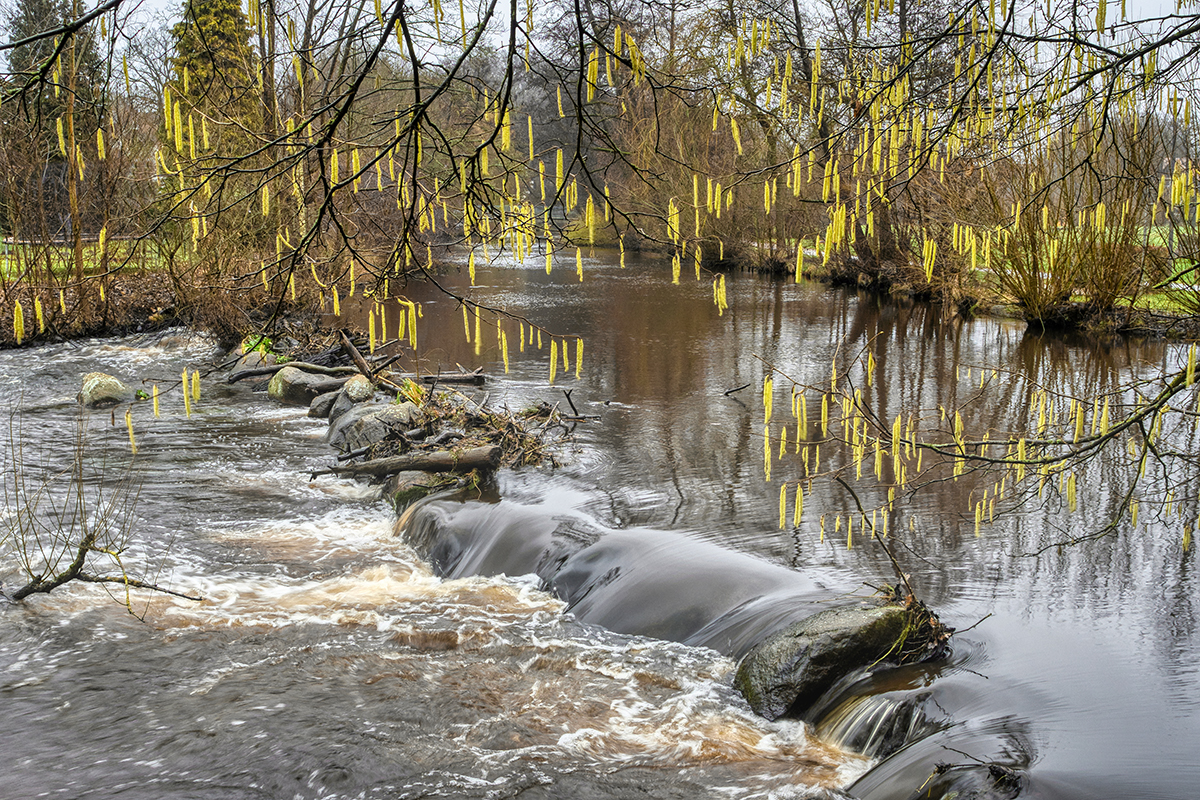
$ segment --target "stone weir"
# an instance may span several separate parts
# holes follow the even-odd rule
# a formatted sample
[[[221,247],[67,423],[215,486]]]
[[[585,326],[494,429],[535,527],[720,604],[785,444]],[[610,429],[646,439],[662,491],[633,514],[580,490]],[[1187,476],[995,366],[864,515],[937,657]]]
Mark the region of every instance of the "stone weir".
[[[310,416],[329,420],[326,440],[338,453],[336,466],[315,473],[384,482],[384,493],[400,516],[396,530],[445,578],[536,574],[542,588],[562,599],[578,619],[620,633],[658,638],[712,648],[739,661],[733,684],[756,713],[768,719],[803,718],[821,728],[821,717],[836,718],[851,729],[856,715],[841,708],[847,687],[945,656],[949,631],[911,594],[897,590],[887,596],[851,597],[796,571],[674,532],[646,529],[609,529],[580,514],[505,501],[478,490],[490,473],[503,465],[535,462],[547,442],[529,432],[531,420],[543,433],[556,422],[554,408],[532,409],[519,416],[490,413],[457,391],[435,393],[436,387],[484,383],[479,372],[442,376],[398,376],[371,368],[348,341],[344,344],[356,366],[326,366],[304,362],[278,364],[256,352],[239,357],[227,383],[249,382],[280,404],[308,406]],[[938,726],[924,725],[921,705],[929,694],[903,693],[870,705],[905,725],[872,723],[872,735],[854,747],[879,757],[898,750]],[[79,401],[90,408],[134,401],[133,393],[113,377],[94,372],[85,377]],[[1006,793],[1020,786],[1020,775],[999,782]]]
[[[566,602],[577,618],[618,632],[666,639],[712,648],[741,661],[734,684],[757,713],[769,719],[801,715],[837,682],[849,675],[940,655],[945,640],[929,638],[930,615],[918,604],[891,597],[850,598],[795,571],[677,533],[647,529],[608,529],[581,515],[555,513],[543,507],[456,497],[432,497],[408,507],[397,524],[402,536],[445,577],[536,574],[542,586]]]

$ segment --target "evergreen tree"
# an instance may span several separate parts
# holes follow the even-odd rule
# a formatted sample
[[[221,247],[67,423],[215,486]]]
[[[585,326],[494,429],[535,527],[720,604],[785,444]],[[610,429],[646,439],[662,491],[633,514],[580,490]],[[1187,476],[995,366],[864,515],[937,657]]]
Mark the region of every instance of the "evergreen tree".
[[[93,32],[86,27],[75,33],[73,39],[63,45],[54,59],[60,36],[51,34],[14,48],[8,53],[8,65],[14,86],[29,85],[1,117],[6,136],[20,141],[20,146],[9,150],[22,152],[18,167],[11,168],[2,190],[9,212],[4,223],[33,232],[60,235],[68,226],[67,157],[67,132],[73,127],[81,159],[88,160],[94,155],[97,129],[105,115],[104,68]],[[75,18],[71,3],[66,0],[20,0],[7,20],[10,42],[20,42],[63,27]],[[10,194],[21,198],[22,223],[10,218],[15,205],[6,201]]]
[[[96,106],[102,100],[100,88],[103,84],[103,63],[98,54],[95,38],[85,27],[75,35],[75,75],[71,75],[69,47],[63,47],[57,63],[48,65],[49,83],[38,84],[36,92],[25,97],[40,116],[49,121],[42,126],[53,134],[54,120],[61,115],[67,103],[66,93],[74,77],[77,112],[91,118],[93,122],[87,130],[94,135],[95,123],[103,114]],[[14,9],[7,22],[10,42],[18,42],[61,27],[73,18],[71,3],[66,0],[22,0]],[[54,55],[59,36],[47,36],[12,49],[8,56],[9,70],[17,81],[36,77],[47,65],[47,61]]]
[[[203,154],[215,154],[225,157],[236,156],[248,142],[247,131],[257,131],[260,115],[255,79],[255,57],[250,45],[249,26],[237,0],[189,0],[185,3],[183,20],[171,29],[176,51],[172,60],[173,78],[165,93],[172,106],[164,108],[168,144],[179,150],[177,154],[181,163]]]

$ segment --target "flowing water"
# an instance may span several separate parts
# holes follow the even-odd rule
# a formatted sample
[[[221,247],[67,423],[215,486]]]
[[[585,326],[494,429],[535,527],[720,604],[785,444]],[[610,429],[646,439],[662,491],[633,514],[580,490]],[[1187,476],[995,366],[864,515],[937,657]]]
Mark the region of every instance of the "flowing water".
[[[1028,335],[1021,325],[993,319],[947,322],[934,310],[742,275],[728,278],[729,312],[718,314],[709,281],[672,283],[663,265],[593,256],[579,284],[573,271],[508,264],[481,274],[473,297],[585,342],[583,365],[547,382],[548,341],[519,348],[516,325],[508,324],[510,370],[475,395],[511,409],[570,399],[587,416],[557,456],[563,465],[506,471],[481,492],[420,502],[399,528],[370,488],[309,473],[331,462],[321,423],[212,376],[188,418],[176,393],[163,394],[161,419],[144,402],[133,410],[140,488],[127,561],[202,602],[133,593],[131,617],[119,587],[78,586],[0,609],[0,797],[56,796],[77,798],[801,797],[825,787],[868,800],[922,796],[1021,796],[1188,798],[1200,782],[1197,580],[1177,522],[1150,518],[1099,541],[1027,554],[1100,523],[1114,501],[1120,464],[1098,461],[1081,477],[1080,510],[1071,516],[1055,496],[975,530],[979,480],[945,481],[902,496],[888,519],[898,558],[923,598],[961,632],[945,662],[848,678],[803,720],[758,720],[729,686],[736,657],[769,631],[894,578],[885,554],[860,532],[835,531],[833,519],[853,509],[853,498],[835,482],[814,480],[799,526],[778,526],[779,484],[804,475],[799,456],[772,457],[772,480],[764,478],[762,382],[766,362],[803,384],[828,385],[830,367],[870,350],[877,365],[872,384],[850,371],[883,419],[914,408],[959,408],[969,430],[1025,425],[1030,384],[1086,392],[1157,374],[1182,358],[1178,345],[1086,342]],[[212,345],[191,336],[72,343],[0,354],[0,404],[21,411],[10,426],[28,441],[21,462],[35,477],[70,465],[80,374],[97,369],[166,389],[185,367],[213,363]],[[409,296],[423,302],[419,346],[427,369],[479,366],[503,374],[503,357],[485,313],[478,355],[455,302],[432,286],[412,286]],[[87,414],[88,453],[107,456],[110,481],[129,451],[122,411]],[[867,509],[885,500],[868,463],[855,487]],[[830,449],[821,468],[844,465],[848,456]],[[776,416],[788,401],[777,387]],[[1014,785],[998,767],[1019,771]]]

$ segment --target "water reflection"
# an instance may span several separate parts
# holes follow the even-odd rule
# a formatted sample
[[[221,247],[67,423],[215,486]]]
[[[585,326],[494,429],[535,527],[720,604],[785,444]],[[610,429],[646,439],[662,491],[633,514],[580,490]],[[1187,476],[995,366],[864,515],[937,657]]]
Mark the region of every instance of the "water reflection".
[[[570,388],[582,412],[602,414],[601,424],[579,426],[580,450],[558,476],[580,488],[560,498],[565,508],[595,517],[603,526],[671,529],[851,586],[891,577],[887,556],[856,528],[849,549],[844,528],[835,534],[834,520],[855,511],[854,499],[830,480],[805,481],[803,464],[794,452],[773,459],[771,481],[764,477],[761,385],[766,363],[807,389],[811,424],[835,361],[881,421],[924,409],[916,428],[949,439],[954,412],[977,434],[1025,435],[1037,426],[1037,392],[1048,392],[1055,420],[1066,419],[1071,399],[1109,395],[1113,414],[1132,407],[1143,387],[1187,359],[1184,346],[1161,342],[1032,334],[1016,321],[992,318],[964,320],[934,308],[735,275],[728,278],[731,314],[718,315],[708,283],[659,281],[655,265],[631,261],[626,272],[597,263],[582,286],[533,270],[499,270],[471,296],[512,310],[553,331],[583,334],[587,347],[582,378],[561,377],[550,387],[545,349],[514,357],[508,379],[489,390],[511,405],[561,398],[560,387]],[[1175,737],[1197,735],[1197,579],[1179,540],[1183,523],[1197,515],[1195,475],[1181,473],[1172,518],[1160,518],[1147,501],[1136,531],[1124,524],[1106,538],[1077,547],[1045,547],[1099,529],[1119,511],[1129,480],[1130,457],[1116,450],[1079,471],[1080,509],[1071,515],[1057,479],[1019,508],[1014,498],[998,508],[1002,515],[976,532],[973,508],[985,491],[994,497],[1000,475],[969,474],[953,482],[948,470],[915,490],[901,491],[887,519],[898,559],[925,597],[961,628],[992,614],[972,635],[982,637],[990,656],[977,690],[987,697],[985,718],[1007,718],[1040,746],[1021,746],[1036,762],[1035,774],[1117,775],[1146,766],[1127,746],[1130,735],[1159,749],[1159,778],[1147,796],[1184,797],[1186,782],[1200,777]],[[501,371],[496,350],[475,356],[446,300],[424,294],[428,340],[439,343],[433,360]],[[1059,635],[1037,636],[1036,656],[1019,643],[1027,628],[1074,632],[1069,641],[1101,643],[1107,675],[1096,674]],[[794,528],[778,526],[779,482],[799,479],[806,489],[803,522]],[[867,509],[885,507],[891,463],[876,483],[868,460],[863,479],[850,481]],[[544,478],[522,473],[502,480],[502,493],[515,501],[541,502]],[[791,387],[777,375],[771,449],[776,452]],[[1200,452],[1194,427],[1187,417],[1177,430],[1165,432],[1182,452]],[[853,469],[849,452],[822,446],[822,467]],[[1010,681],[1043,699],[1038,703],[1014,702],[994,687]],[[1150,474],[1139,490],[1162,501],[1166,476]],[[1093,700],[1088,686],[1105,697],[1136,695],[1135,705]],[[971,754],[986,761],[1004,748],[983,742]],[[869,352],[876,366],[869,386],[863,366]],[[724,391],[748,383],[750,388],[726,397]],[[1170,723],[1141,724],[1149,715]],[[933,746],[946,761],[945,741]]]

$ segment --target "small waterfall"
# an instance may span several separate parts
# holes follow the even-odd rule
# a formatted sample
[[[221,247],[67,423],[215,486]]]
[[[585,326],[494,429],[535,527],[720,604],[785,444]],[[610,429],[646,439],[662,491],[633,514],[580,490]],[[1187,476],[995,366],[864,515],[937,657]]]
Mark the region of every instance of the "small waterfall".
[[[928,719],[924,706],[930,695],[930,691],[896,691],[874,694],[849,696],[825,715],[815,725],[816,734],[828,743],[874,758],[883,758],[895,752],[910,742],[926,735],[939,727]]]
[[[571,613],[581,620],[620,633],[635,634],[711,648],[736,659],[765,636],[819,610],[831,593],[814,577],[675,532],[642,528],[610,529],[579,512],[543,504],[524,504],[492,497],[482,501],[451,494],[427,498],[407,508],[395,527],[404,540],[432,565],[434,572],[443,578],[535,574],[543,588],[566,602]]]

